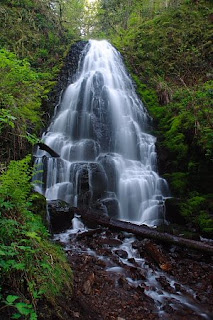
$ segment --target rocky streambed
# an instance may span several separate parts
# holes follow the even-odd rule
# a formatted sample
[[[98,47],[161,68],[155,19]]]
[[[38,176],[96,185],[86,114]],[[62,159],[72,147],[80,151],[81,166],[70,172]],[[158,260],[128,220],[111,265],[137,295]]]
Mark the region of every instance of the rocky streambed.
[[[86,228],[78,217],[74,217],[72,221],[72,227],[66,231],[54,235],[55,240],[63,245],[74,273],[74,289],[71,305],[70,319],[91,320],[131,320],[138,319],[143,320],[156,319],[192,320],[213,319],[213,270],[212,259],[210,255],[172,245],[163,245],[153,240],[144,239],[122,231],[113,231],[108,228],[98,227],[91,229]]]

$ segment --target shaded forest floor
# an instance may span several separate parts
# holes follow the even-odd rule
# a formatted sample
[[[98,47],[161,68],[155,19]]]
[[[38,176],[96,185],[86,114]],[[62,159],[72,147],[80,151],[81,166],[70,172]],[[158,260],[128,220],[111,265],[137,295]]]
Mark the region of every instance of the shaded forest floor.
[[[70,264],[74,273],[74,291],[70,306],[72,311],[69,317],[70,319],[91,320],[115,320],[146,320],[163,319],[186,320],[191,319],[196,320],[213,319],[213,271],[212,260],[210,256],[174,246],[159,245],[153,241],[136,237],[131,234],[120,232],[113,232],[106,228],[93,231],[88,233],[82,230],[76,234],[73,230],[55,236],[55,239],[65,246]]]

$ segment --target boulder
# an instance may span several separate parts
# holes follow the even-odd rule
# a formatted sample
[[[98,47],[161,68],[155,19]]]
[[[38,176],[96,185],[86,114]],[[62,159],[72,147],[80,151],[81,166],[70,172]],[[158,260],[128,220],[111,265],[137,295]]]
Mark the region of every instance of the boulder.
[[[65,202],[61,200],[51,200],[49,201],[48,202],[47,208],[48,214],[49,226],[52,233],[59,233],[66,230],[67,229],[71,228],[72,224],[72,219],[74,218],[75,210],[75,209]]]

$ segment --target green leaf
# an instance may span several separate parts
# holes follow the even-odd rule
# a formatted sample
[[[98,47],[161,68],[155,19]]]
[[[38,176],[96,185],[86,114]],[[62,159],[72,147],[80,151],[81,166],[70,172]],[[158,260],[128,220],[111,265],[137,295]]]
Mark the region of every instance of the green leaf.
[[[18,319],[22,316],[21,315],[20,313],[17,313],[13,314],[11,318],[14,319]]]
[[[19,302],[21,303],[16,303],[15,306],[18,310],[20,313],[20,314],[24,315],[28,315],[32,312],[33,308],[32,310],[32,305],[29,305],[23,302]]]
[[[13,304],[13,302],[17,300],[19,297],[14,295],[8,295],[6,299],[6,302],[9,304]]]
[[[31,238],[33,239],[40,240],[41,240],[41,236],[40,238],[37,233],[33,231],[31,232],[26,232],[26,235]]]
[[[25,263],[17,263],[14,265],[14,269],[19,270],[24,270],[26,266]]]
[[[37,320],[38,319],[36,313],[34,311],[30,316],[30,320]]]

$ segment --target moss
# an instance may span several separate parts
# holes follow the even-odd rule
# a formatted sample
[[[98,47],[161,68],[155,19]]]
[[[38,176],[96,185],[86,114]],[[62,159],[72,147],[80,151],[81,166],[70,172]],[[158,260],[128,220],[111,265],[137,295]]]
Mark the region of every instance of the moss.
[[[172,194],[176,196],[176,197],[180,197],[186,194],[188,186],[189,186],[188,175],[187,173],[183,172],[176,172],[169,174],[165,174],[164,176],[168,181],[171,188]]]

